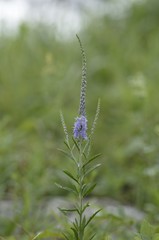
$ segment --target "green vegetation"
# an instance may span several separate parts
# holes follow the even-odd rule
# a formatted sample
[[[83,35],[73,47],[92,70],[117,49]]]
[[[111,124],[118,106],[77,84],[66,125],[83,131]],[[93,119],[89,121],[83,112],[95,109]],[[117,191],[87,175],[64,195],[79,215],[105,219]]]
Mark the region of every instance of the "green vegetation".
[[[57,39],[55,31],[47,26],[40,24],[33,27],[23,23],[17,34],[10,36],[1,34],[0,39],[0,184],[0,200],[12,200],[15,204],[15,216],[7,218],[0,216],[0,235],[9,240],[23,240],[32,239],[39,231],[47,230],[46,235],[40,239],[60,239],[56,224],[63,221],[57,216],[47,218],[38,207],[40,202],[58,195],[68,194],[62,190],[58,189],[54,183],[61,179],[65,180],[59,171],[68,167],[69,163],[66,158],[59,153],[57,149],[63,145],[63,130],[61,126],[59,114],[61,108],[65,116],[65,120],[71,133],[78,106],[81,72],[81,58],[78,44],[75,36],[70,40],[64,41]],[[130,204],[145,212],[149,221],[157,225],[159,218],[159,165],[158,161],[159,149],[159,113],[158,109],[159,95],[159,73],[158,69],[159,49],[159,33],[158,29],[159,15],[159,2],[156,0],[148,1],[135,5],[120,19],[116,19],[106,16],[92,18],[88,27],[79,34],[86,51],[88,65],[87,111],[88,125],[91,126],[94,117],[96,104],[99,96],[101,100],[101,111],[94,139],[93,153],[102,152],[101,161],[102,165],[95,177],[98,184],[93,192],[93,196],[114,198],[124,204]],[[122,217],[110,216],[106,214],[98,217],[97,223],[93,223],[92,227],[97,233],[97,239],[106,239],[107,234],[119,240],[133,239],[140,225]],[[141,239],[158,239],[157,228],[152,235]],[[141,236],[136,236],[135,240],[139,240]]]

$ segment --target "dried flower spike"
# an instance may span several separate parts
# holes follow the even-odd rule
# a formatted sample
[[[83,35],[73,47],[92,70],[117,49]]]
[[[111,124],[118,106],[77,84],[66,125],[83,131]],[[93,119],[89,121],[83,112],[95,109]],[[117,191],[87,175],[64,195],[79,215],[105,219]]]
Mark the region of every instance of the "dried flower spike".
[[[85,116],[86,114],[86,88],[87,84],[86,73],[86,57],[85,52],[82,45],[81,41],[78,35],[76,35],[78,39],[80,45],[82,58],[82,74],[81,89],[80,99],[79,114],[81,116]]]
[[[61,121],[65,135],[66,141],[68,145],[69,143],[69,137],[66,124],[65,123],[64,117],[62,111],[60,111],[60,115]]]

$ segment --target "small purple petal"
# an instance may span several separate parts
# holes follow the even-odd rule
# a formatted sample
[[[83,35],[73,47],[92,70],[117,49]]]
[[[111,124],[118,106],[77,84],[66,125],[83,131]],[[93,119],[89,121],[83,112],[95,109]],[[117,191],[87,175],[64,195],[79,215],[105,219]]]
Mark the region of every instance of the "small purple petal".
[[[77,117],[74,125],[74,129],[73,134],[74,132],[74,138],[78,138],[77,139],[81,138],[86,140],[87,138],[87,132],[86,134],[87,126],[87,120],[85,116],[79,116],[81,117]]]

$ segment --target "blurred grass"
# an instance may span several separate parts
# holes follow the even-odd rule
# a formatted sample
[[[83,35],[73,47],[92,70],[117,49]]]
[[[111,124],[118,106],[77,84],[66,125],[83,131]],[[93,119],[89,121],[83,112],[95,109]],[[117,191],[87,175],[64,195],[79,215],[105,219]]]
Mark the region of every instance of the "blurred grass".
[[[102,152],[102,167],[96,177],[98,186],[93,193],[98,196],[108,196],[119,200],[124,203],[132,204],[148,212],[153,220],[158,220],[159,216],[156,212],[158,211],[159,195],[158,189],[159,185],[158,143],[159,135],[159,113],[158,108],[159,96],[158,92],[159,86],[158,58],[159,54],[159,45],[158,18],[159,14],[158,1],[154,0],[132,6],[125,16],[119,19],[113,19],[109,17],[93,18],[88,28],[83,30],[80,34],[87,56],[88,66],[87,113],[90,126],[94,115],[98,97],[101,97],[101,112],[97,127],[92,150],[93,153]],[[68,41],[57,39],[54,31],[47,26],[40,24],[34,27],[22,23],[17,34],[11,36],[5,35],[0,35],[0,154],[0,199],[21,199],[24,205],[21,215],[23,220],[18,219],[17,222],[22,221],[24,226],[32,232],[38,231],[33,227],[32,222],[28,223],[30,211],[35,209],[38,200],[66,193],[59,191],[53,183],[62,178],[60,171],[69,165],[68,161],[56,150],[63,145],[63,133],[59,116],[60,109],[62,109],[70,132],[72,132],[72,126],[78,110],[81,72],[81,58],[78,43],[75,37]],[[10,231],[7,223],[2,220],[3,224],[1,229],[2,235],[8,235],[16,230],[12,223]]]

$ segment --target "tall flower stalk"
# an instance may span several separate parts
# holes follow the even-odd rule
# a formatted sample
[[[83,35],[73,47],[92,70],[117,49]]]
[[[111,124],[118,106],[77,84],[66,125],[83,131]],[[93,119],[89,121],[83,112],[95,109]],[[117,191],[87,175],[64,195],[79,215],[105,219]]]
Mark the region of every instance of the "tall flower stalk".
[[[93,163],[100,154],[93,156],[89,157],[90,146],[91,140],[99,113],[100,105],[100,101],[98,104],[94,120],[92,126],[90,130],[90,134],[87,133],[88,128],[87,128],[86,105],[86,88],[87,84],[86,71],[86,59],[85,52],[82,45],[80,38],[77,36],[80,46],[82,57],[82,76],[80,98],[79,113],[75,120],[73,131],[73,135],[71,143],[70,142],[68,133],[62,112],[61,114],[61,120],[63,127],[65,135],[65,140],[66,150],[60,150],[71,160],[73,160],[74,166],[74,172],[66,170],[63,171],[67,176],[71,183],[71,187],[56,184],[61,188],[72,193],[74,196],[74,204],[72,208],[68,209],[60,208],[60,209],[66,216],[70,211],[75,213],[74,221],[73,221],[69,232],[63,234],[66,240],[92,240],[95,236],[94,232],[91,236],[87,236],[87,229],[90,223],[100,210],[95,211],[90,217],[86,212],[90,205],[85,199],[93,190],[95,188],[96,184],[89,180],[93,171],[101,165]]]

